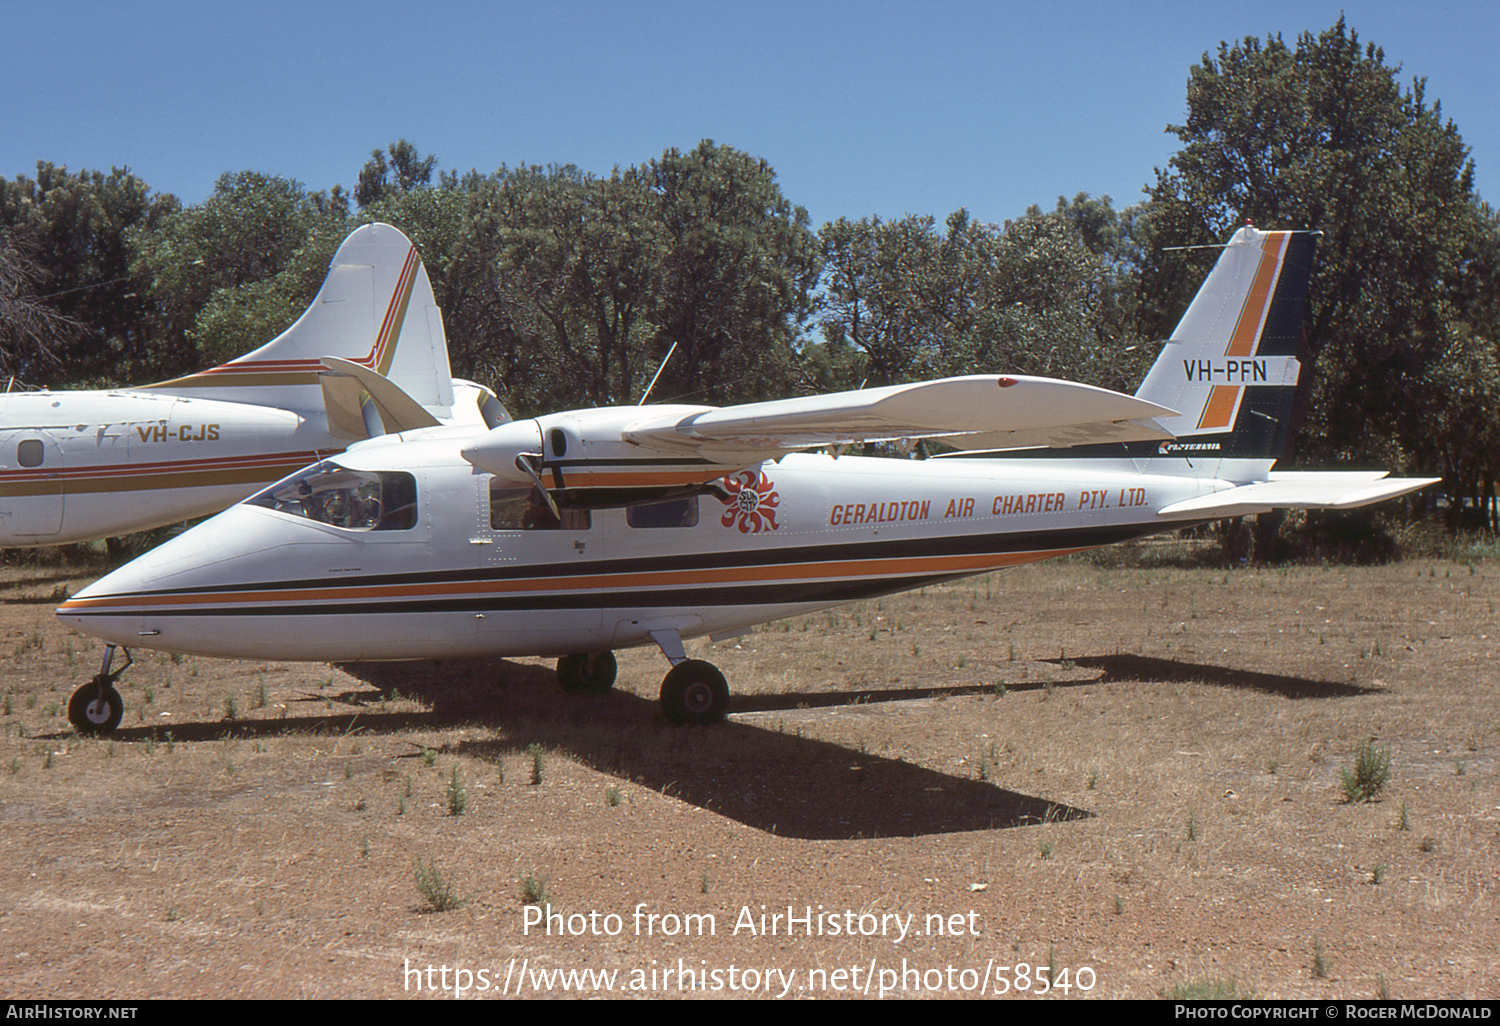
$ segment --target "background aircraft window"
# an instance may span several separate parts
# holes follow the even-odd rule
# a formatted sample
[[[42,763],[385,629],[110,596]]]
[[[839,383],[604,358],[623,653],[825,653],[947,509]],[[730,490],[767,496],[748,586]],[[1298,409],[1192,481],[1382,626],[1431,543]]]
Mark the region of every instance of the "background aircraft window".
[[[29,439],[20,442],[17,448],[17,459],[20,466],[24,468],[34,468],[42,465],[44,458],[44,452],[43,443],[36,439]]]
[[[247,503],[351,530],[407,530],[416,523],[416,487],[413,475],[403,472],[363,472],[350,470],[329,462],[314,466],[252,497]]]
[[[539,491],[533,487],[518,487],[493,479],[490,488],[490,525],[493,530],[588,530],[591,526],[591,515],[589,510],[561,508],[561,521],[552,512]]]
[[[631,506],[627,508],[627,524],[634,528],[653,528],[692,527],[698,524],[698,496],[694,495],[661,502]]]

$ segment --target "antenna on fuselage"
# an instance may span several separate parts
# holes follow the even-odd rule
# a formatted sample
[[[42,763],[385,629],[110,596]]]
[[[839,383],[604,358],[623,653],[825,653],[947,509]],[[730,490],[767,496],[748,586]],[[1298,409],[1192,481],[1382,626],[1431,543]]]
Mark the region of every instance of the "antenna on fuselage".
[[[646,401],[669,360],[670,360],[679,342],[675,340],[661,363],[639,402],[637,406],[642,406]]]

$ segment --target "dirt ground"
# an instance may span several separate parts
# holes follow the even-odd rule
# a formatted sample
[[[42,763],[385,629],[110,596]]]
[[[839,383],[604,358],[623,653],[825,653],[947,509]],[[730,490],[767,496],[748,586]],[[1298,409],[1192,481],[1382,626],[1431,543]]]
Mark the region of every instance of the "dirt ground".
[[[1500,564],[1433,561],[1377,567],[1250,570],[1108,569],[1083,561],[1044,564],[766,626],[734,641],[688,647],[723,668],[736,694],[729,722],[713,728],[670,728],[654,706],[665,660],[655,651],[620,652],[620,686],[608,697],[564,698],[541,660],[348,666],[219,661],[139,651],[121,683],[126,719],[112,739],[82,739],[66,722],[68,696],[97,670],[102,648],[54,623],[55,596],[90,575],[46,568],[8,571],[0,611],[0,993],[9,998],[649,996],[1152,997],[1189,987],[1262,997],[1500,997],[1500,704],[1494,660]],[[1391,781],[1373,802],[1346,803],[1339,782],[1369,740],[1390,758]]]

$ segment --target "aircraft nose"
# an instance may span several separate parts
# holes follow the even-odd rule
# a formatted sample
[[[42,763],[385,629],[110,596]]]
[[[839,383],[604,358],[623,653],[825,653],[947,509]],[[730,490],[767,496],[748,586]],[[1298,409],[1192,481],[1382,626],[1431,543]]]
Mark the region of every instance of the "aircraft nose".
[[[192,590],[207,569],[250,552],[257,546],[254,512],[236,507],[186,532],[93,582],[57,607],[55,615],[63,623],[82,633],[118,644],[181,651],[195,651],[190,639],[164,637],[156,612],[171,606],[176,596]]]

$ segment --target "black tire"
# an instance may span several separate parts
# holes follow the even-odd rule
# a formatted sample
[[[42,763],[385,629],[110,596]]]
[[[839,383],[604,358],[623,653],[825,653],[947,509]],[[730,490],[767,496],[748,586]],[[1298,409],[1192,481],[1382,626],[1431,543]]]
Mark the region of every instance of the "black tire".
[[[722,673],[710,663],[700,660],[685,660],[672,668],[663,680],[660,698],[661,708],[666,719],[673,724],[701,725],[719,722],[728,715],[730,694],[727,683]]]
[[[119,724],[123,716],[124,706],[122,698],[111,682],[107,681],[101,683],[96,679],[78,688],[71,697],[68,709],[69,720],[81,735],[102,735],[111,733]]]
[[[599,653],[575,654],[559,657],[556,672],[562,689],[569,694],[594,695],[607,693],[614,685],[617,674],[617,660],[613,653],[607,650]]]

